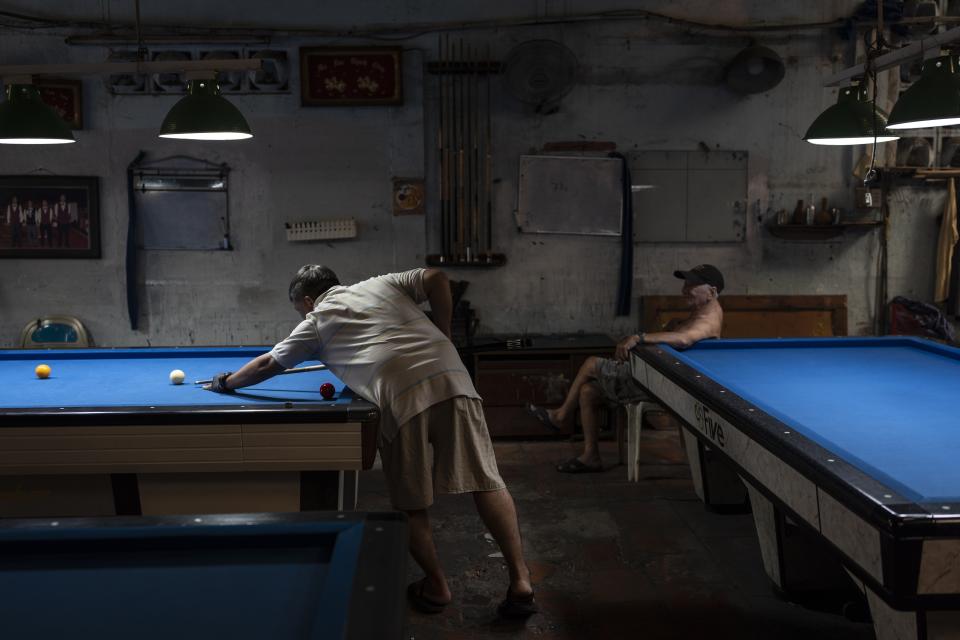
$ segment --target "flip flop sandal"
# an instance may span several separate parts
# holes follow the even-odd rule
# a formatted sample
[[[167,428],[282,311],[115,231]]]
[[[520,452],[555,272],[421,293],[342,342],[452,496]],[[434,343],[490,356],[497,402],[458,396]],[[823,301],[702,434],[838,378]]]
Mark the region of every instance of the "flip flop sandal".
[[[498,614],[501,618],[510,619],[525,619],[538,612],[538,608],[533,593],[522,595],[513,595],[508,588],[506,596],[497,609]]]
[[[442,612],[445,608],[447,604],[436,601],[427,596],[423,593],[425,586],[425,578],[408,585],[406,592],[411,605],[417,610],[422,613],[429,614],[437,614]]]
[[[544,426],[553,431],[559,433],[561,430],[559,426],[553,423],[549,416],[548,412],[545,408],[536,406],[531,403],[527,403],[526,409],[530,415],[540,421]]]
[[[556,466],[557,472],[578,474],[579,473],[594,473],[604,471],[602,466],[597,467],[586,465],[577,458],[575,457]]]

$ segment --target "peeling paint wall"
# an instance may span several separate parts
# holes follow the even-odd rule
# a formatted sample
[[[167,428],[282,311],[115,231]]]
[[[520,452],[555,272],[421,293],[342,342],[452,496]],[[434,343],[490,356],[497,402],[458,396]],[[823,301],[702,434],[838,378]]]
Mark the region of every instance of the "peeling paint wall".
[[[334,268],[344,282],[423,265],[424,255],[440,249],[437,216],[391,216],[391,176],[428,176],[433,199],[431,101],[437,99],[433,79],[423,73],[424,60],[435,58],[435,33],[403,40],[405,103],[400,107],[300,108],[298,70],[293,63],[290,95],[230,97],[252,124],[256,137],[248,142],[203,145],[157,139],[156,130],[176,97],[110,96],[102,77],[88,76],[83,80],[85,128],[68,148],[0,148],[1,174],[47,173],[100,176],[103,257],[99,260],[2,260],[0,266],[0,345],[13,347],[24,324],[41,314],[68,313],[83,319],[99,345],[269,344],[285,336],[297,319],[285,296],[290,275],[304,262],[322,262]],[[730,294],[848,294],[850,333],[868,333],[872,322],[879,231],[856,232],[828,242],[793,243],[770,236],[761,225],[779,209],[825,196],[838,207],[852,206],[852,150],[811,146],[799,139],[812,119],[835,99],[835,92],[821,87],[821,77],[843,66],[849,45],[831,32],[776,33],[759,41],[777,51],[788,65],[783,83],[766,93],[741,98],[719,82],[724,64],[749,42],[747,37],[706,33],[640,20],[476,29],[461,33],[468,43],[489,43],[494,56],[502,58],[517,43],[540,38],[562,41],[579,58],[579,81],[554,115],[538,115],[507,94],[500,78],[493,83],[495,249],[507,255],[507,267],[488,270],[450,269],[450,277],[472,282],[465,296],[479,312],[481,332],[628,332],[639,324],[637,304],[629,318],[614,317],[620,242],[614,238],[520,234],[515,223],[518,157],[553,141],[610,140],[621,150],[743,149],[749,151],[749,210],[746,242],[731,244],[636,244],[632,296],[678,292],[672,270],[708,261],[724,270]],[[126,318],[125,249],[127,227],[126,166],[143,149],[151,159],[182,153],[229,164],[233,252],[143,252],[142,326],[132,332]],[[176,2],[143,7],[145,23],[330,26],[472,20],[525,16],[554,17],[596,11],[587,0],[467,3],[365,1],[349,3]],[[893,194],[889,294],[927,299],[932,289],[932,259],[943,190],[911,188]],[[710,22],[785,22],[826,20],[847,14],[856,3],[685,2],[612,3],[604,9],[643,7]],[[106,49],[65,45],[60,33],[4,31],[0,40],[1,63],[101,62]],[[358,239],[325,243],[288,243],[284,221],[347,216],[358,218]],[[103,1],[94,14],[72,2],[45,2],[44,14],[91,20],[131,21],[131,3]],[[288,50],[295,62],[298,46],[358,44],[354,39],[284,36],[270,45]],[[9,11],[36,12],[30,2],[13,3]]]

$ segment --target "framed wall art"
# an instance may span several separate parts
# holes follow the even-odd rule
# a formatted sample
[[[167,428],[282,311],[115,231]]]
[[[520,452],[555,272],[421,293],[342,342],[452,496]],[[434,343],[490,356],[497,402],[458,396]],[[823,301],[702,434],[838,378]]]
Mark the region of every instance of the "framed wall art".
[[[394,47],[301,47],[300,52],[301,86],[301,105],[306,106],[379,105],[396,105],[402,103],[402,80],[401,49]]]
[[[97,177],[57,176],[0,176],[0,258],[99,258],[101,253],[100,242],[100,221]]]
[[[73,129],[83,129],[81,81],[73,79],[47,78],[38,77],[34,79],[34,84],[38,90],[42,101],[53,108],[69,125]]]

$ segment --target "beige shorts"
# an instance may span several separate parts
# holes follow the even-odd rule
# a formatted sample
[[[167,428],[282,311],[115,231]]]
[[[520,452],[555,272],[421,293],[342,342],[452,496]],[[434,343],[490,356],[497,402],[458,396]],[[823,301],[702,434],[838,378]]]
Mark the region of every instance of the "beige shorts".
[[[434,492],[452,494],[503,489],[505,485],[498,471],[494,452],[479,399],[457,396],[431,406],[401,426],[391,442],[378,441],[378,447],[393,506],[397,509],[407,511],[425,509],[433,503]]]

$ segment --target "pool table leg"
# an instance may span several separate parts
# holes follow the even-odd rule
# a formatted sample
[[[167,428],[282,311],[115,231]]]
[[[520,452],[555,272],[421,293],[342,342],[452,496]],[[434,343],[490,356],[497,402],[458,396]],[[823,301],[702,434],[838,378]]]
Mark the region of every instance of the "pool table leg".
[[[136,474],[110,474],[110,481],[115,507],[116,515],[142,515],[142,509],[140,499],[138,482]]]
[[[358,494],[359,472],[351,470],[343,471],[302,471],[300,478],[300,507],[301,511],[320,510],[352,510],[356,508]]]
[[[750,506],[744,484],[731,465],[724,461],[719,454],[694,435],[689,428],[683,427],[682,432],[695,491],[706,507],[712,511],[726,513],[745,513],[749,511]]]
[[[893,609],[877,594],[854,575],[850,573],[851,578],[865,595],[869,606],[877,640],[902,640],[912,638],[918,640],[957,640],[960,636],[960,611],[904,611]]]
[[[836,557],[822,539],[802,526],[792,521],[758,490],[745,481],[752,509],[764,568],[779,593],[789,600],[801,602],[812,600],[835,600],[841,603],[858,598],[854,589]]]

